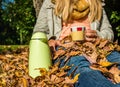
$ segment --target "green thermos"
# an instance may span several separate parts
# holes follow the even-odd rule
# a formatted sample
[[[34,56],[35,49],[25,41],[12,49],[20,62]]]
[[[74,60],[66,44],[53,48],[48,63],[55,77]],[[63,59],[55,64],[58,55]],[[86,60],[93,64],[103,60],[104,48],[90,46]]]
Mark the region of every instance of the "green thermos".
[[[53,65],[52,64],[51,59],[51,54],[50,49],[48,45],[48,40],[46,34],[41,32],[36,32],[38,33],[34,33],[32,36],[31,41],[30,39],[29,52],[29,75],[33,78],[38,77],[36,76],[40,76],[40,72],[39,68],[47,68],[45,69],[49,70],[49,66]]]

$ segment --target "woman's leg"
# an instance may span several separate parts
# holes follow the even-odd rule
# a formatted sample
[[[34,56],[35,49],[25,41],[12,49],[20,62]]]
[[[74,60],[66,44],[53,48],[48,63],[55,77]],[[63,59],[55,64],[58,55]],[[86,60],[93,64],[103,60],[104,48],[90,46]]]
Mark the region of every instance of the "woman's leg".
[[[108,61],[112,62],[116,62],[119,63],[118,66],[120,70],[120,53],[116,51],[113,51],[112,53],[107,56]]]
[[[65,64],[69,66],[72,66],[70,71],[68,72],[68,74],[71,74],[76,69],[75,73],[74,74],[76,74],[81,72],[88,72],[92,70],[89,68],[90,63],[85,59],[85,57],[82,56],[75,56],[70,58],[68,62]],[[63,61],[64,62],[64,61]],[[77,68],[77,69],[76,69]]]
[[[75,87],[120,87],[120,84],[114,84],[103,76],[101,73],[102,72],[96,71],[93,70],[93,71],[81,73],[79,78],[78,83],[75,84]]]
[[[81,76],[79,78],[79,84],[76,84],[76,87],[120,87],[120,84],[114,84],[103,76],[99,71],[89,71],[91,72],[87,72],[81,73]],[[120,63],[120,53],[116,51],[114,51],[109,55],[107,57],[108,61],[112,62],[116,62]],[[120,65],[119,63],[119,67],[120,69]]]
[[[76,82],[75,87],[120,87],[120,85],[116,85],[114,84],[103,76],[101,73],[101,72],[93,70],[89,68],[90,63],[82,56],[74,56],[76,57],[71,57],[67,63],[67,65],[74,65],[72,66],[70,71],[68,71],[68,74],[70,74],[76,69],[76,72],[75,70],[74,75],[78,74],[79,72],[80,74],[79,79],[77,83]],[[62,61],[61,64],[61,66],[64,66],[64,61]],[[75,68],[77,67],[77,69]]]

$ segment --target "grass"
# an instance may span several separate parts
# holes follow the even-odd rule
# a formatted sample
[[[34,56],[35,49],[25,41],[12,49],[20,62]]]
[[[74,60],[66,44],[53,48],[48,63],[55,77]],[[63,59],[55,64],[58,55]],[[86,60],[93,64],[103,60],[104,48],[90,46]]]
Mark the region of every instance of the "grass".
[[[5,51],[15,50],[19,48],[29,47],[29,45],[0,45],[0,52],[1,54],[4,50]]]

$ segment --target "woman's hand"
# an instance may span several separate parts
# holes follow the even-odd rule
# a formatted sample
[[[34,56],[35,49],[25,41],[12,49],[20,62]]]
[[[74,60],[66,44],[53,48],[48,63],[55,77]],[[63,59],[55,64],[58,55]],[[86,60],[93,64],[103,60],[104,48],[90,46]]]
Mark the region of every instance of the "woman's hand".
[[[53,49],[55,52],[56,48],[54,47],[61,45],[60,41],[58,40],[50,39],[48,42],[49,45],[51,49]]]
[[[56,41],[57,40],[51,39],[48,41],[48,45],[49,45],[51,49],[55,51]]]
[[[95,30],[87,29],[89,30],[85,30],[85,40],[91,42],[95,42],[96,38],[98,37],[97,34],[96,30]]]

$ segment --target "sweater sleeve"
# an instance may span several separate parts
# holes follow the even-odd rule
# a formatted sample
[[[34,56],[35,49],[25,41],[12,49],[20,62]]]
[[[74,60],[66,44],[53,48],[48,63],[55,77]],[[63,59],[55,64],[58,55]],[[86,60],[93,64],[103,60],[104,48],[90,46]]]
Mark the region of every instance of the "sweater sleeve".
[[[114,33],[113,33],[111,24],[110,24],[105,11],[103,8],[103,14],[102,19],[100,23],[102,23],[100,25],[100,29],[98,30],[97,31],[99,37],[110,40],[111,41],[113,41],[114,37]]]
[[[48,0],[44,0],[44,1],[40,10],[38,17],[36,21],[36,23],[34,27],[33,33],[38,32],[50,33],[49,32],[49,30],[47,20],[47,14],[48,16],[47,11],[46,5],[48,4]]]

